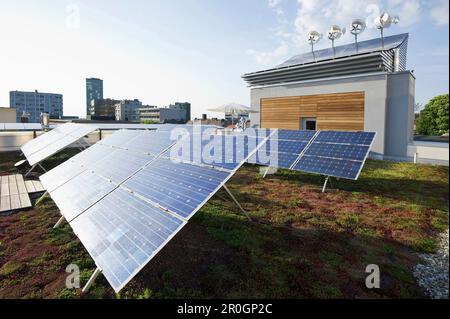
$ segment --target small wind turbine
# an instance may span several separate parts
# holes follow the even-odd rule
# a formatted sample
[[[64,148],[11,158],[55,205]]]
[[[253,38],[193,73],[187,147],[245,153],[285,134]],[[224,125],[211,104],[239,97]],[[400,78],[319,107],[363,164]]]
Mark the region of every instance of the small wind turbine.
[[[364,20],[360,19],[354,19],[351,24],[351,29],[350,31],[353,36],[354,34],[356,50],[358,53],[358,35],[362,33],[366,28],[366,24]]]
[[[310,31],[308,34],[307,39],[311,46],[313,57],[315,61],[314,44],[315,44],[319,42],[323,35],[316,31]]]
[[[381,36],[382,46],[384,49],[384,30],[385,28],[389,28],[392,24],[398,24],[400,20],[399,16],[391,17],[388,12],[384,12],[383,14],[375,19],[375,26],[380,30]]]
[[[333,55],[335,58],[335,48],[334,41],[338,39],[344,34],[345,34],[346,30],[345,28],[341,29],[339,26],[335,25],[332,25],[327,33],[327,35],[328,39],[332,41]]]

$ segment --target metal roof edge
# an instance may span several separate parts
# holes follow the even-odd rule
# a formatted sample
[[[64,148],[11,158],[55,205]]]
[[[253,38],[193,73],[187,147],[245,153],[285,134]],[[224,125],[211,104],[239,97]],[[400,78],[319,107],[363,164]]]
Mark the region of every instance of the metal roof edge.
[[[381,49],[383,50],[378,50],[370,52],[359,54],[350,55],[346,57],[333,59],[330,59],[317,62],[312,62],[304,64],[300,64],[292,65],[281,67],[276,67],[276,66],[271,68],[258,71],[244,73],[241,77],[241,78],[245,79],[246,76],[256,75],[259,74],[263,74],[269,71],[274,71],[292,68],[296,67],[300,67],[306,65],[313,65],[318,64],[322,62],[326,62],[339,60],[357,57],[369,54],[373,54],[379,52],[388,51],[391,49]],[[399,37],[403,37],[403,40],[395,47],[393,48],[397,48],[399,47],[406,41],[408,41],[409,37],[409,33],[407,32],[405,33],[397,34],[390,37],[398,36]],[[374,40],[372,39],[368,40],[365,40],[367,41]],[[345,46],[344,44],[340,47]],[[361,44],[365,41],[359,43]],[[291,59],[293,58],[292,56]]]
[[[265,85],[247,86],[251,89],[258,89],[270,87],[282,86],[286,86],[298,84],[313,83],[320,82],[337,80],[346,79],[375,76],[382,75],[387,75],[391,73],[387,72],[374,72],[376,73],[359,74],[334,77],[317,79],[299,81],[270,84]]]

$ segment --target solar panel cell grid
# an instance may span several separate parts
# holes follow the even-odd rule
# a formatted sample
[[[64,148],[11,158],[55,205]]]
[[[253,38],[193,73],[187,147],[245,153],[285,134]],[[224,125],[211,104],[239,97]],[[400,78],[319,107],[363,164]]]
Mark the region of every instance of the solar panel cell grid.
[[[270,138],[273,139],[283,140],[302,141],[310,141],[312,137],[316,134],[316,131],[298,130],[279,130]]]
[[[69,222],[83,212],[93,204],[116,188],[117,184],[111,182],[90,171],[85,171],[78,175],[66,183],[54,190],[50,195],[59,208],[62,214],[65,218]]]
[[[107,138],[98,142],[98,144],[117,147],[123,146],[122,145],[130,142],[135,138],[142,134],[142,131],[132,130],[119,130]]]
[[[169,132],[155,132],[145,131],[135,137],[131,140],[121,145],[120,147],[138,152],[151,154],[156,155],[167,148],[171,145],[177,141],[170,137],[172,136]]]
[[[315,141],[316,142],[337,143],[363,145],[370,146],[376,134],[372,132],[351,132],[329,131],[320,131]]]
[[[305,155],[318,156],[336,158],[347,159],[359,161],[363,161],[365,158],[369,149],[369,146],[353,145],[338,144],[324,143],[312,143],[308,149],[305,153]]]
[[[325,158],[321,157],[304,155],[294,167],[294,169],[306,172],[319,174],[327,176],[332,176],[345,178],[350,179],[356,179],[361,168],[362,162],[358,162],[354,161],[337,159]]]
[[[124,286],[142,266],[146,264],[165,243],[183,226],[185,222],[157,208],[119,188],[104,198],[96,205],[70,223],[76,233],[116,292]]]
[[[245,136],[214,136],[214,138],[202,140],[200,135],[189,135],[178,142],[169,150],[163,156],[179,160],[202,164],[232,170],[239,166],[242,161],[263,141],[263,139]]]
[[[267,153],[264,151],[259,151],[250,157],[248,161],[249,163],[278,168],[284,168],[289,169],[299,156],[298,154],[283,153],[281,152]]]
[[[142,153],[132,152],[120,149],[116,149],[107,156],[100,161],[98,161],[94,164],[89,166],[94,172],[117,183],[120,183],[130,176],[136,172],[142,167],[151,161],[154,157]]]
[[[185,218],[189,218],[199,205],[213,193],[227,177],[230,173],[184,163],[176,163],[167,159],[158,159],[124,183],[123,186],[147,198],[161,206],[174,212]]]

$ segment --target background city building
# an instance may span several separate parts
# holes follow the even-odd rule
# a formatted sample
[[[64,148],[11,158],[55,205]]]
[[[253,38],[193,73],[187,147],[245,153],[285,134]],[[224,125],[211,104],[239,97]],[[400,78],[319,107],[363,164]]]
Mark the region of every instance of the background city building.
[[[10,108],[6,108],[0,107],[0,123],[16,123],[17,119],[16,114],[16,109]]]
[[[107,98],[108,99],[93,100],[91,101],[91,105],[89,111],[88,119],[93,120],[110,120],[114,121],[115,119],[115,107],[117,103],[120,103],[120,100],[118,100]]]
[[[181,109],[186,111],[186,122],[190,121],[191,119],[191,104],[188,102],[176,102],[173,104],[169,105],[169,108],[176,109]]]
[[[173,105],[168,106],[170,107],[159,108],[155,106],[144,106],[138,109],[137,110],[137,115],[141,122],[150,121],[162,123],[187,123],[187,112],[185,108],[177,107]]]
[[[91,115],[90,110],[92,103],[92,101],[97,102],[103,99],[103,80],[96,78],[90,78],[86,79],[86,114],[87,116]]]
[[[138,108],[142,107],[142,102],[137,99],[133,99],[135,100],[122,100],[115,104],[115,118],[117,121],[121,121],[140,122],[140,119],[138,115],[137,110]]]
[[[33,92],[15,91],[10,91],[10,108],[16,109],[16,121],[21,123],[21,118],[27,117],[29,123],[39,123],[41,113],[49,113],[50,118],[57,119],[61,118],[63,115],[63,94],[46,93],[38,92],[37,90]]]

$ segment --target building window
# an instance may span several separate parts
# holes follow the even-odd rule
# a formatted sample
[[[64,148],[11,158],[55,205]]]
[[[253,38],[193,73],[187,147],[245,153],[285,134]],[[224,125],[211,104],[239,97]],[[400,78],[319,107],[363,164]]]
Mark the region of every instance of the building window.
[[[308,118],[301,118],[301,129],[304,130],[316,130],[316,118],[310,117]]]

